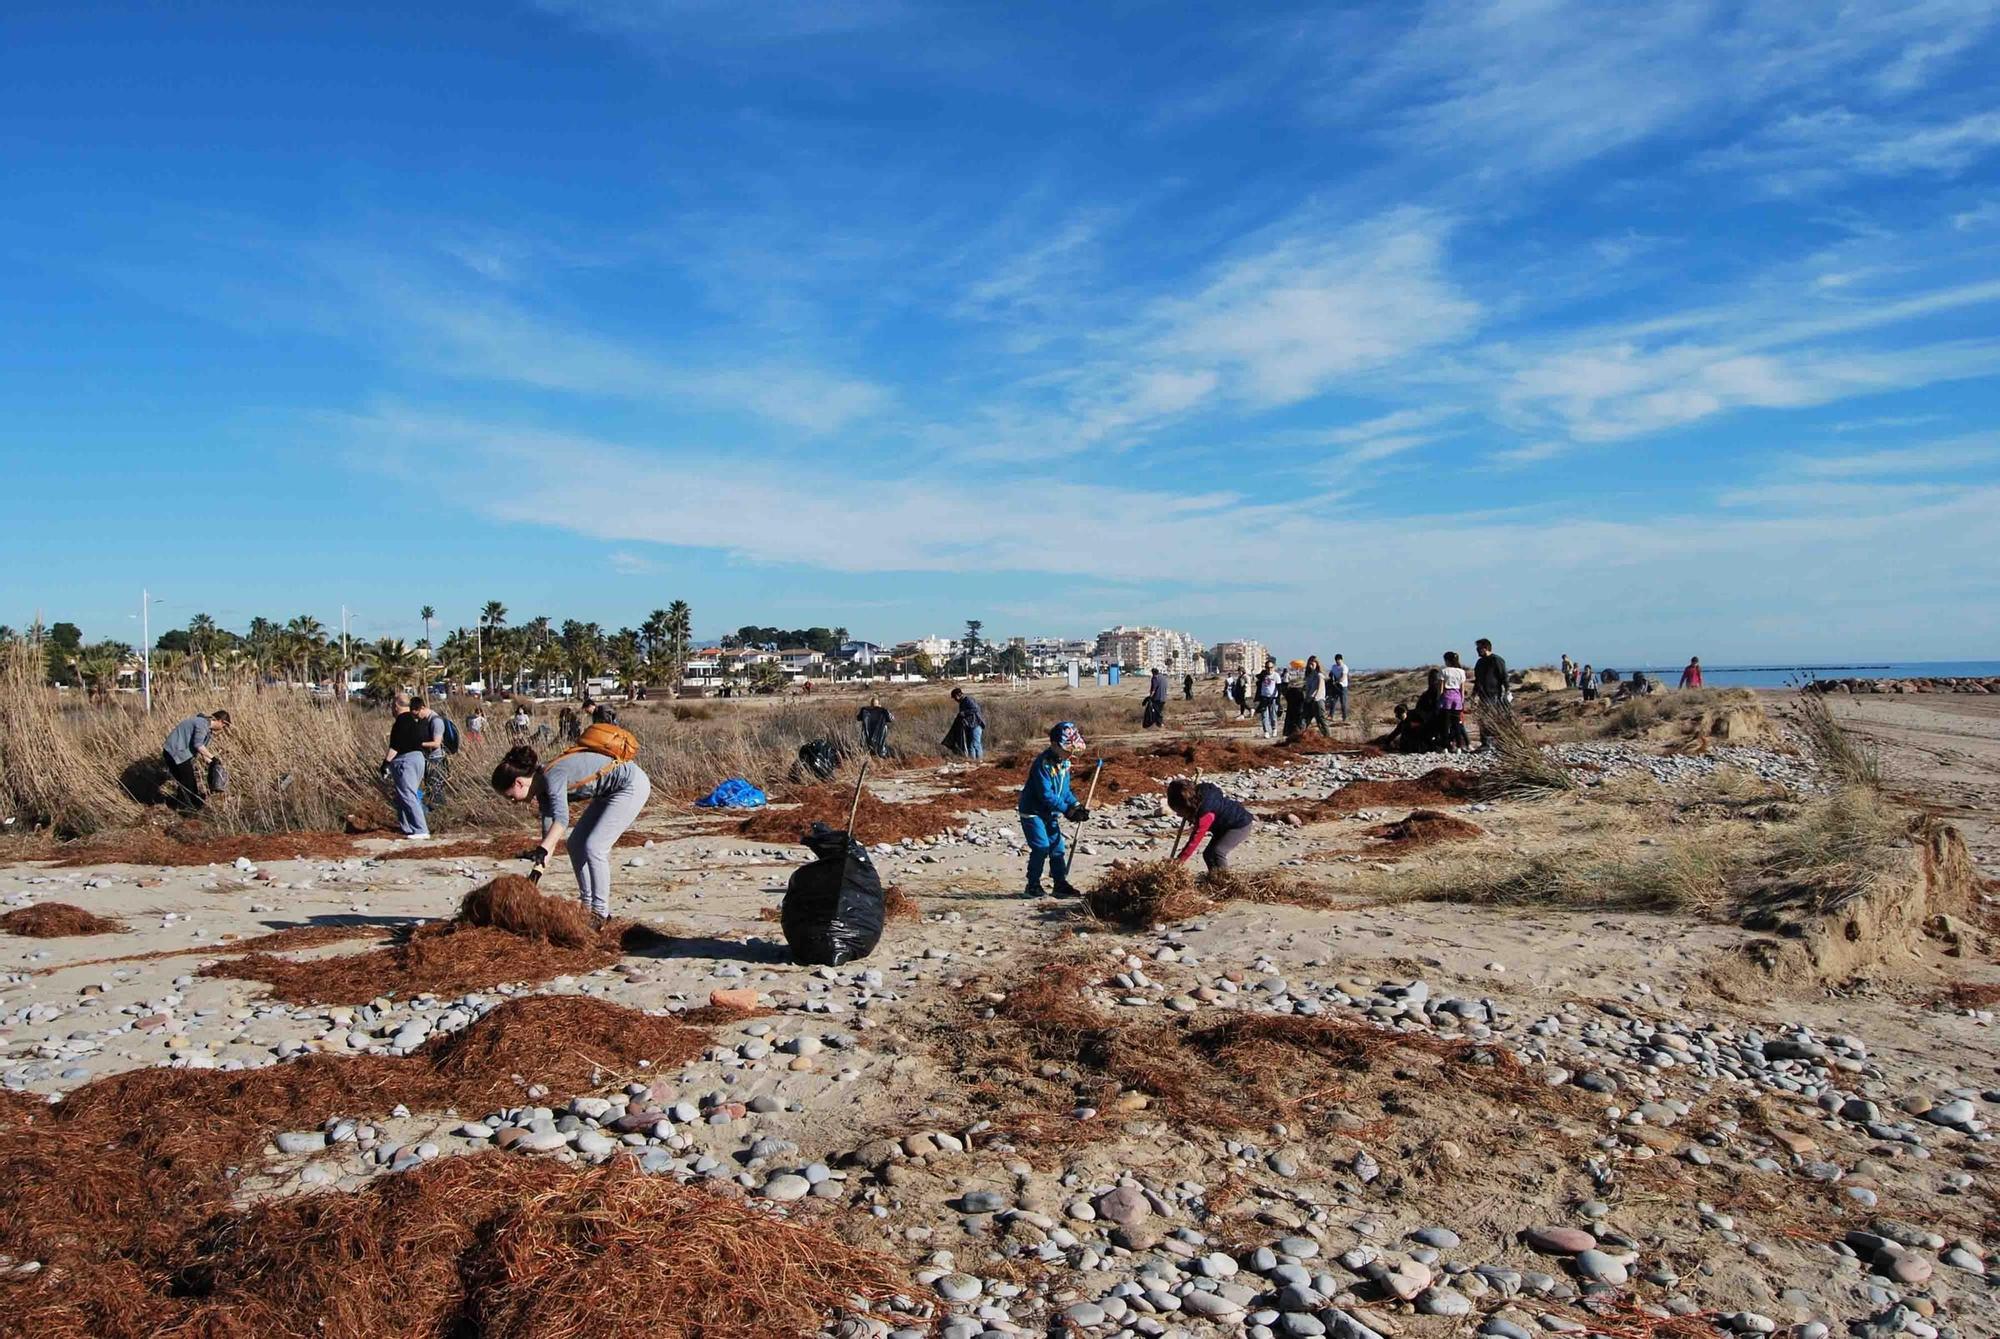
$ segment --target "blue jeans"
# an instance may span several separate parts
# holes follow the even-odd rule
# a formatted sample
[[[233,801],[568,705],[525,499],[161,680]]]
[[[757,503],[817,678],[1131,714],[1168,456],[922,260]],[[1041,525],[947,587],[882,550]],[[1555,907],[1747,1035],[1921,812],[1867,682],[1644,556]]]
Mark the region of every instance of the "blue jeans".
[[[1262,733],[1269,735],[1276,734],[1278,727],[1278,700],[1273,698],[1259,700],[1260,726]]]
[[[983,760],[983,726],[975,725],[969,727],[968,734],[968,758],[975,760]]]
[[[1337,706],[1341,719],[1345,723],[1348,719],[1348,689],[1343,686],[1336,685],[1329,688],[1328,693],[1328,706],[1330,710]]]
[[[429,835],[423,795],[425,772],[425,759],[420,751],[413,750],[397,755],[390,764],[390,777],[394,788],[396,812],[399,828],[405,835]]]
[[[1022,830],[1030,849],[1027,871],[1026,892],[1040,894],[1044,865],[1052,869],[1057,889],[1068,885],[1068,866],[1063,838],[1058,821],[1028,814],[1020,814]]]

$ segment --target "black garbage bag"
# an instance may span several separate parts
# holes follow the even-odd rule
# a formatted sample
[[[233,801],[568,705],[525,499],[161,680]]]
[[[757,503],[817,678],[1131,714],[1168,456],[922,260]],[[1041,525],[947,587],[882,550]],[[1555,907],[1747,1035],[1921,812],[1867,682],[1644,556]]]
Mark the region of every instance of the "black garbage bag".
[[[949,730],[940,745],[951,755],[964,756],[970,752],[970,733],[963,718],[955,717]]]
[[[842,759],[842,750],[833,741],[822,738],[809,741],[799,747],[797,754],[798,763],[803,774],[822,781],[830,779],[837,771]]]
[[[1283,715],[1283,735],[1288,740],[1297,738],[1304,731],[1306,723],[1305,696],[1302,687],[1289,684],[1282,687]]]
[[[220,758],[211,758],[207,765],[206,785],[211,794],[219,795],[227,792],[229,784],[227,770]]]
[[[880,878],[865,848],[847,833],[816,822],[803,840],[816,859],[792,874],[781,907],[781,924],[794,964],[836,966],[867,957],[879,943],[885,922],[884,893]]]

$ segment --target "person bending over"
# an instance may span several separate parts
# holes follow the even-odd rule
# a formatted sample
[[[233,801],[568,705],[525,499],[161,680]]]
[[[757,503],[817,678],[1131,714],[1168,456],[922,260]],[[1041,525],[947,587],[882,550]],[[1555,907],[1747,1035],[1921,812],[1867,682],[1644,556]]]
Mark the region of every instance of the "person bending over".
[[[1168,784],[1167,795],[1169,807],[1181,818],[1194,824],[1187,843],[1176,859],[1186,864],[1204,837],[1211,839],[1202,857],[1209,872],[1226,869],[1230,853],[1250,836],[1256,822],[1249,810],[1211,783],[1179,778]]]
[[[217,760],[210,746],[232,726],[228,710],[217,710],[193,715],[179,722],[165,738],[162,752],[163,760],[179,788],[173,804],[184,813],[198,812],[205,806],[200,779],[201,771]]]
[[[1044,897],[1041,881],[1045,865],[1052,870],[1056,896],[1074,896],[1078,893],[1068,882],[1068,861],[1059,821],[1065,818],[1079,823],[1088,818],[1088,810],[1077,802],[1070,785],[1071,765],[1069,756],[1085,748],[1085,740],[1073,722],[1060,722],[1049,733],[1050,745],[1033,759],[1017,805],[1022,831],[1029,847],[1025,897]]]
[[[601,927],[610,915],[611,853],[618,838],[631,826],[650,796],[650,779],[634,758],[636,740],[625,760],[597,750],[592,744],[611,736],[595,735],[596,731],[615,731],[627,741],[632,737],[617,726],[597,726],[581,747],[563,753],[542,766],[533,747],[523,746],[512,748],[496,767],[491,780],[495,791],[515,803],[536,802],[543,832],[541,842],[531,853],[533,878],[538,880],[567,834],[570,858],[579,889],[579,899]],[[571,804],[587,800],[587,808],[571,827]]]

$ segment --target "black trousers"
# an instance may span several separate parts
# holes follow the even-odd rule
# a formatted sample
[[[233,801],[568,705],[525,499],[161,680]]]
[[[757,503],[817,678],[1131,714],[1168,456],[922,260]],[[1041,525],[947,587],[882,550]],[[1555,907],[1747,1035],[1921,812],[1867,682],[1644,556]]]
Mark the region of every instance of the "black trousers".
[[[205,806],[195,758],[177,762],[163,751],[162,759],[179,787],[173,802],[174,806],[183,812],[197,812]]]

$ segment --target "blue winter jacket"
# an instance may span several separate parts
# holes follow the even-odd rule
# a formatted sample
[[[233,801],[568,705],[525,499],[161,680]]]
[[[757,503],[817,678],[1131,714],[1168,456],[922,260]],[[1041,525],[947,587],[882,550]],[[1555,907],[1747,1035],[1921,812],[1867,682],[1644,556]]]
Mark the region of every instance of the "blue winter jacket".
[[[1050,821],[1064,816],[1076,803],[1070,784],[1071,764],[1061,749],[1051,746],[1034,759],[1018,802],[1018,813],[1032,815]]]

